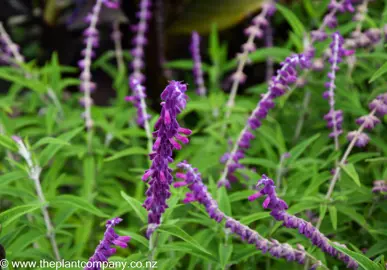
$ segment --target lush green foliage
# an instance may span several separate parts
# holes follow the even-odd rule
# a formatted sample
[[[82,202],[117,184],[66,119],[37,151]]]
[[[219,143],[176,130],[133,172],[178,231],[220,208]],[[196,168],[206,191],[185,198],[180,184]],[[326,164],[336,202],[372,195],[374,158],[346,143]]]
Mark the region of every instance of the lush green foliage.
[[[276,259],[233,237],[219,224],[210,218],[198,203],[182,204],[186,189],[173,189],[168,208],[157,231],[157,244],[152,247],[144,236],[147,220],[146,210],[142,206],[146,184],[140,178],[149,165],[145,132],[135,124],[135,108],[123,99],[128,94],[127,71],[116,68],[114,52],[107,52],[93,63],[94,70],[102,68],[111,78],[118,97],[111,100],[109,106],[91,106],[94,123],[91,152],[87,148],[81,105],[77,103],[82,94],[65,92],[68,87],[79,85],[77,68],[59,65],[56,55],[42,68],[32,62],[22,67],[0,67],[0,78],[11,83],[10,89],[0,97],[1,150],[0,203],[1,244],[5,248],[8,260],[37,260],[54,258],[41,211],[42,205],[47,205],[53,223],[61,257],[67,260],[86,259],[90,257],[102,236],[106,219],[118,216],[124,219],[117,230],[121,235],[129,235],[132,239],[128,250],[119,250],[112,260],[147,261],[151,253],[159,269],[226,269],[231,266],[235,269],[302,269],[300,265]],[[241,162],[247,167],[236,172],[240,181],[228,190],[215,187],[224,166],[219,159],[229,148],[228,139],[235,140],[261,95],[266,92],[267,83],[255,85],[245,90],[245,95],[238,96],[230,118],[225,122],[224,115],[228,94],[222,90],[222,82],[237,65],[237,60],[228,58],[227,43],[219,39],[217,31],[213,26],[206,52],[201,52],[210,60],[202,66],[207,79],[208,96],[200,97],[195,94],[191,72],[193,65],[192,60],[181,59],[170,61],[167,65],[189,84],[187,109],[182,113],[181,123],[193,130],[190,143],[177,153],[171,167],[175,169],[178,162],[186,160],[199,169],[206,184],[222,211],[258,231],[261,235],[294,245],[301,243],[307,250],[331,269],[342,269],[344,265],[312,246],[307,238],[274,222],[269,213],[256,202],[248,202],[246,198],[254,193],[255,184],[263,173],[282,180],[278,193],[290,206],[289,212],[314,223],[322,218],[321,231],[332,240],[345,244],[349,250],[338,247],[357,261],[364,269],[382,269],[387,251],[387,200],[371,191],[374,180],[387,179],[387,117],[370,135],[370,144],[364,149],[356,150],[350,155],[331,198],[326,201],[325,196],[332,176],[330,172],[345,151],[347,143],[344,135],[340,137],[340,150],[336,151],[323,117],[329,110],[328,103],[322,97],[329,64],[320,72],[306,72],[302,75],[308,82],[303,88],[294,88],[278,100],[276,106],[258,131],[246,156]],[[356,53],[356,65],[350,69],[344,60],[337,75],[336,106],[344,111],[344,132],[356,129],[355,118],[368,113],[368,103],[379,94],[386,91],[386,50],[382,41],[373,50],[359,49]],[[290,9],[281,5],[275,19],[274,26],[286,22],[293,28],[287,41],[280,42],[271,48],[259,48],[249,56],[252,65],[263,62],[270,56],[277,64],[293,52],[303,52],[303,34],[319,25],[328,1],[323,1],[319,4],[306,0]],[[39,201],[25,163],[18,153],[16,142],[11,139],[12,135],[20,136],[30,148],[36,164],[42,167],[41,183],[46,202]],[[380,13],[380,3],[375,3],[375,9],[371,7],[363,27],[384,27],[387,9]],[[339,29],[345,37],[357,26],[348,15],[342,15]],[[316,44],[318,57],[329,45],[329,40]],[[153,110],[150,122],[152,129],[159,113]],[[219,132],[225,123],[228,127],[226,137]],[[296,135],[296,126],[303,122],[300,134]],[[290,157],[281,162],[281,155],[290,152]],[[125,60],[130,62],[130,54],[125,52]],[[301,11],[307,11],[308,16],[300,16]]]

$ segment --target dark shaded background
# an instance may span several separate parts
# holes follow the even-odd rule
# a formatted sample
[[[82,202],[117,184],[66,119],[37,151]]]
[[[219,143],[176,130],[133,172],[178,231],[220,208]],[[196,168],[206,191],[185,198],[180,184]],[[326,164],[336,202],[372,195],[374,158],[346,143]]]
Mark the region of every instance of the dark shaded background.
[[[38,0],[34,1],[22,0],[1,0],[0,9],[0,19],[5,23],[10,34],[14,41],[20,45],[27,60],[36,60],[39,65],[43,64],[50,58],[52,53],[57,51],[61,64],[75,66],[80,58],[80,52],[83,48],[82,37],[82,32],[86,25],[83,21],[84,16],[89,12],[95,0],[76,0],[70,1],[56,0],[57,8],[53,11],[47,13],[49,1]],[[146,48],[146,69],[148,96],[154,105],[158,103],[159,95],[167,80],[163,75],[160,59],[164,55],[167,60],[172,60],[191,57],[189,50],[190,37],[189,33],[171,33],[168,29],[180,18],[186,16],[187,12],[192,12],[192,0],[155,0],[152,9],[152,13],[159,12],[160,16],[153,16],[151,21],[150,30],[148,34],[149,42]],[[122,1],[121,11],[103,10],[99,26],[101,38],[100,45],[97,50],[97,57],[107,50],[115,49],[110,37],[112,22],[119,17],[122,22],[121,26],[123,49],[128,50],[131,46],[130,42],[132,35],[129,24],[137,22],[135,14],[138,9],[138,1]],[[234,57],[240,51],[240,47],[246,40],[243,31],[249,24],[252,17],[258,10],[247,13],[242,19],[219,32],[221,42],[227,42],[229,58]],[[94,71],[94,79],[97,83],[98,88],[93,97],[97,104],[104,105],[109,98],[115,95],[111,85],[111,79],[101,71]],[[263,81],[265,77],[265,64],[246,67],[246,72],[249,77],[249,84],[255,84]],[[283,21],[276,19],[275,23],[274,40],[275,44],[280,43],[287,38],[288,25]],[[202,33],[202,39],[201,48],[203,60],[208,63],[208,33]],[[184,79],[179,72],[173,71],[173,79]],[[263,41],[257,41],[257,47],[265,46]],[[0,86],[3,90],[6,85],[1,81]],[[78,89],[69,89],[74,92]],[[203,1],[212,2],[207,0],[194,0]]]

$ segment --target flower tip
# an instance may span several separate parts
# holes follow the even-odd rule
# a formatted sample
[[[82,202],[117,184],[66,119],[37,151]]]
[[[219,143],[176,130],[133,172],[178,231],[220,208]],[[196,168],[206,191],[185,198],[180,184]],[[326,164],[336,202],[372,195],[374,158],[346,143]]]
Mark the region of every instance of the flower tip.
[[[22,142],[22,140],[19,136],[13,135],[12,138],[15,142]]]

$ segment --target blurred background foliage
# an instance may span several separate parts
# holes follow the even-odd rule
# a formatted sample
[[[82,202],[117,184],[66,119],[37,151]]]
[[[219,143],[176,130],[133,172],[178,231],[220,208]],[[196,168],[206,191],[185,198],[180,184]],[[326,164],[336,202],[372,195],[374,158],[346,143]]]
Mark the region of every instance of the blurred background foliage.
[[[156,0],[153,8],[153,12],[146,55],[147,56],[146,73],[154,79],[147,81],[147,89],[162,89],[168,79],[163,76],[161,59],[174,59],[191,58],[188,50],[190,34],[194,29],[202,34],[203,44],[208,44],[208,35],[213,24],[220,32],[220,40],[227,40],[227,57],[232,58],[240,51],[240,47],[245,38],[242,30],[249,24],[252,17],[260,8],[262,0]],[[84,18],[91,8],[93,0],[1,0],[0,20],[7,22],[8,30],[16,43],[20,44],[23,54],[30,60],[35,58],[37,65],[42,65],[49,60],[53,52],[57,52],[61,64],[75,66],[79,58],[80,52],[83,48],[82,39],[82,32],[85,26]],[[136,22],[135,14],[138,8],[138,1],[122,1],[121,10],[105,9],[101,14],[100,24],[101,34],[101,44],[97,51],[98,56],[114,47],[109,37],[113,22],[117,21],[121,23],[120,28],[123,34],[123,48],[130,48],[130,41],[132,34],[129,25]],[[97,82],[99,89],[94,97],[96,103],[102,105],[115,94],[110,87],[111,81],[107,75],[97,70]],[[274,33],[275,39],[286,40],[289,26],[283,19],[276,22],[280,31]],[[149,96],[153,101],[158,99],[159,90],[148,90]],[[287,5],[292,5],[296,8],[302,8],[297,2],[284,1],[280,3]],[[264,65],[253,68],[256,74],[264,74]],[[264,75],[259,75],[250,82],[254,84],[263,81]],[[203,54],[204,62],[208,61],[209,56],[204,50]],[[251,74],[252,69],[247,67],[247,75]],[[74,87],[73,91],[78,91]],[[323,0],[321,4],[325,4]]]

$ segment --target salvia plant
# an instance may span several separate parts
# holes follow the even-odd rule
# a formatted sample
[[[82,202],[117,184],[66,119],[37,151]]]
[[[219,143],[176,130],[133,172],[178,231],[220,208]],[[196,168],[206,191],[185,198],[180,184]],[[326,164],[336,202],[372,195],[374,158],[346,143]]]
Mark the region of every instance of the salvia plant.
[[[102,265],[91,262],[137,262],[136,267],[142,269],[349,269],[381,270],[387,267],[384,256],[387,252],[387,102],[386,74],[387,2],[366,0],[295,1],[292,5],[272,0],[262,0],[257,12],[250,12],[237,41],[240,48],[235,57],[219,35],[216,24],[212,24],[209,35],[198,29],[192,29],[180,43],[187,58],[171,60],[164,53],[164,3],[160,0],[130,1],[137,9],[126,34],[117,14],[106,28],[104,15],[118,13],[124,1],[108,0],[92,0],[82,24],[82,46],[77,67],[61,64],[55,52],[45,64],[23,57],[24,49],[16,43],[17,35],[9,23],[0,22],[0,78],[8,84],[0,96],[0,197],[0,244],[7,261],[89,261],[85,269],[102,269]],[[102,88],[97,83],[97,75],[104,72],[109,76],[116,95],[103,106],[92,100]],[[149,44],[158,41],[160,74],[148,73]],[[166,78],[161,89],[150,89],[161,76]],[[113,50],[102,52],[99,48],[102,42],[111,44]],[[0,269],[18,269],[12,265],[1,264]],[[156,39],[149,38],[152,31],[157,31]],[[155,92],[159,99],[155,102],[150,98]],[[131,37],[129,42],[123,40],[124,33]]]

